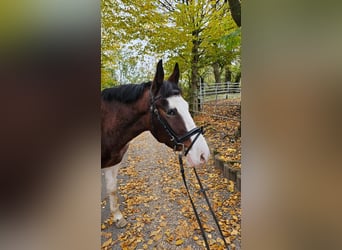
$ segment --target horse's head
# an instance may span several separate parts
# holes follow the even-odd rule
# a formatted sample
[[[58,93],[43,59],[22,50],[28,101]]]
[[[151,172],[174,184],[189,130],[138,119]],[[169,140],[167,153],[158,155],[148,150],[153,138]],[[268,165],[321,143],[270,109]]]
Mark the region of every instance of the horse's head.
[[[164,80],[164,72],[161,59],[157,66],[156,74],[151,86],[151,119],[152,123],[150,128],[151,132],[157,140],[178,151],[190,149],[187,155],[187,161],[190,166],[195,166],[205,162],[208,160],[210,153],[207,143],[201,133],[201,129],[197,128],[189,112],[189,105],[182,97],[180,88],[178,86],[178,82],[180,74],[177,62],[172,73],[168,80]]]

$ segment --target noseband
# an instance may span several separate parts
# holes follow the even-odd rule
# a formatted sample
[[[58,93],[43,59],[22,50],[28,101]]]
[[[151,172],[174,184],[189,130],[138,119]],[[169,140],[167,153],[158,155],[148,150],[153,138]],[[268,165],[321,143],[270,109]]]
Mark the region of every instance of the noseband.
[[[178,136],[174,130],[172,128],[161,116],[156,106],[156,101],[162,98],[161,97],[161,96],[154,97],[150,91],[151,100],[151,104],[150,108],[151,114],[151,119],[152,121],[155,116],[157,119],[166,131],[170,137],[170,141],[174,144],[174,148],[176,151],[177,146],[181,146],[182,147],[184,152],[184,156],[186,156],[196,141],[198,139],[199,135],[204,133],[203,128],[204,127],[196,127],[181,136]],[[187,140],[192,136],[194,136],[195,134],[196,136],[188,148],[185,148],[183,142]],[[154,129],[153,126],[153,121],[152,124],[152,129]]]

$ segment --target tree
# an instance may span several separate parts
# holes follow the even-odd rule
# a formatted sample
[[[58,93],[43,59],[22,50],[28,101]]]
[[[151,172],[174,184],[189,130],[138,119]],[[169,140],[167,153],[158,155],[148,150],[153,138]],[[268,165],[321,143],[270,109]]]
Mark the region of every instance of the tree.
[[[107,12],[102,15],[104,19],[103,30],[104,38],[103,45],[109,47],[113,45],[113,41],[120,41],[120,44],[130,44],[129,48],[136,52],[135,57],[140,57],[147,54],[154,55],[156,61],[160,58],[169,59],[166,65],[166,71],[176,61],[178,61],[182,70],[183,76],[188,76],[189,97],[190,107],[195,110],[198,108],[196,94],[199,87],[200,70],[206,66],[216,63],[223,65],[221,58],[225,60],[225,64],[229,63],[230,57],[227,61],[223,52],[226,48],[224,43],[222,43],[222,37],[226,36],[235,31],[237,27],[232,18],[229,12],[229,5],[225,1],[191,0],[171,1],[173,0],[149,0],[143,1],[121,0],[116,1],[112,0],[103,0],[102,11]],[[136,43],[131,41],[144,41],[144,43]]]

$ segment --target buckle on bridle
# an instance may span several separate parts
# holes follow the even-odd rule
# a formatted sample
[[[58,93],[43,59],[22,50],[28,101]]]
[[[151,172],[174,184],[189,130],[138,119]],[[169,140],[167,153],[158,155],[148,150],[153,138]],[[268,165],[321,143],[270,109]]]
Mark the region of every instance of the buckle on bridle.
[[[182,143],[176,143],[173,149],[173,150],[177,155],[177,153],[183,155],[185,153],[185,149],[186,149],[184,144]],[[182,147],[180,151],[177,151],[177,147],[178,147],[181,146]]]

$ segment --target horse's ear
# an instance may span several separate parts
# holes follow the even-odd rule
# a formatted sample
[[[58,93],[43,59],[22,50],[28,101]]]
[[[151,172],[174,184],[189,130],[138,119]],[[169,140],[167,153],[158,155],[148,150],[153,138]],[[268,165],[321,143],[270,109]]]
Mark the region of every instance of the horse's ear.
[[[168,81],[178,84],[179,79],[180,75],[178,62],[177,64],[176,62],[173,72],[169,78]]]
[[[160,88],[163,83],[164,79],[164,72],[162,62],[162,60],[160,60],[157,65],[155,77],[152,83],[151,89],[153,94],[156,95]]]

